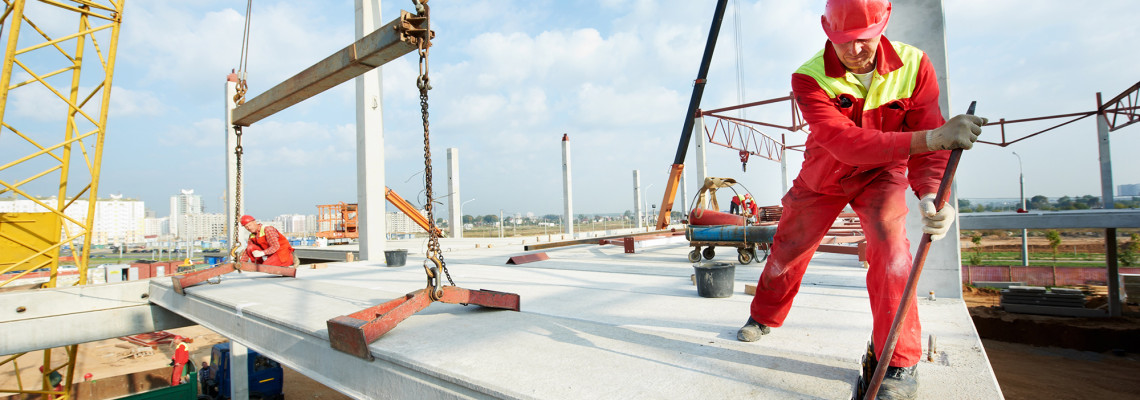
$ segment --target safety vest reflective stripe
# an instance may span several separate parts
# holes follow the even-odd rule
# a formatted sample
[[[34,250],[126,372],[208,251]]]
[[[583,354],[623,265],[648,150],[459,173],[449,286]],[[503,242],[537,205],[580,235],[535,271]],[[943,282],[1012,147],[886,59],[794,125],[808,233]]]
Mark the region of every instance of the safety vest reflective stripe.
[[[877,69],[873,72],[872,83],[865,96],[861,85],[856,77],[850,71],[842,78],[834,78],[827,76],[825,71],[824,50],[819,51],[811,60],[800,67],[796,72],[810,76],[818,83],[821,89],[833,99],[842,94],[848,94],[857,99],[865,98],[863,110],[872,110],[880,107],[894,100],[908,98],[914,93],[917,76],[923,55],[922,51],[905,43],[891,42],[892,46],[902,61],[903,66],[885,75],[880,75]]]

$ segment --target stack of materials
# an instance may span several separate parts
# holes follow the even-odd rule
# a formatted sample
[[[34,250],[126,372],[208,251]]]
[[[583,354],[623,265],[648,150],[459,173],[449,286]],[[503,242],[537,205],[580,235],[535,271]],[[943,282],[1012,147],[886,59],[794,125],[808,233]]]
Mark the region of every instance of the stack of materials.
[[[1121,287],[1126,297],[1126,302],[1131,303],[1140,303],[1140,274],[1120,274],[1122,283]]]
[[[1103,310],[1085,308],[1085,296],[1079,289],[1054,288],[1048,291],[1045,287],[1027,286],[1013,286],[1008,289],[1001,290],[1001,307],[1008,312],[1032,314],[1080,317],[1089,317],[1106,316],[1107,312]]]

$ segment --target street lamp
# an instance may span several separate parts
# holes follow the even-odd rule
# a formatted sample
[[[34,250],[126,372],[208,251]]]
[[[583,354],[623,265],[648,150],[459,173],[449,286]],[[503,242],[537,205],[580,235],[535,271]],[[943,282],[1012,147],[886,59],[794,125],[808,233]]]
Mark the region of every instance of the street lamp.
[[[458,237],[462,237],[463,227],[463,215],[462,210],[463,206],[467,203],[475,200],[475,197],[466,201],[461,202],[460,206],[458,211],[460,215],[459,221],[461,225],[454,230],[459,233]]]
[[[1015,152],[1011,153],[1018,158],[1019,168],[1019,180],[1021,204],[1021,208],[1018,212],[1027,212],[1026,202],[1024,192],[1024,178],[1021,157]],[[1022,228],[1022,266],[1028,266],[1027,232],[1027,229]]]
[[[642,196],[643,205],[642,210],[645,215],[644,220],[645,226],[649,225],[650,218],[649,214],[650,212],[648,208],[647,197],[649,190],[654,184],[649,184],[646,188]]]

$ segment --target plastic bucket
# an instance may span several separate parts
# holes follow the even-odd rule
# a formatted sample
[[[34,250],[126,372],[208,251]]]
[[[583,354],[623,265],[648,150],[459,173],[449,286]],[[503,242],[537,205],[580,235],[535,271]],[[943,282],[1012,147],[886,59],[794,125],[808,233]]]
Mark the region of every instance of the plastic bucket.
[[[731,297],[733,293],[735,265],[731,263],[717,262],[704,262],[702,263],[693,264],[698,295],[702,297],[711,298],[722,298]]]
[[[407,254],[407,249],[398,249],[396,250],[386,250],[385,255],[386,265],[389,267],[397,267],[404,266],[406,262]]]

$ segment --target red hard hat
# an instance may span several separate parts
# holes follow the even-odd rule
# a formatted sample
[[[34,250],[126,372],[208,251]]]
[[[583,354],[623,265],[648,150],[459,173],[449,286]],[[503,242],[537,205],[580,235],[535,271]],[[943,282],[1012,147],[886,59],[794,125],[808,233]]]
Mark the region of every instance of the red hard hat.
[[[880,36],[887,25],[891,11],[891,3],[887,0],[828,0],[821,20],[824,31],[832,43],[845,43],[858,39],[868,39]]]
[[[255,221],[255,218],[249,215],[243,215],[240,220],[240,224],[244,226],[245,225],[250,223],[251,222]]]

